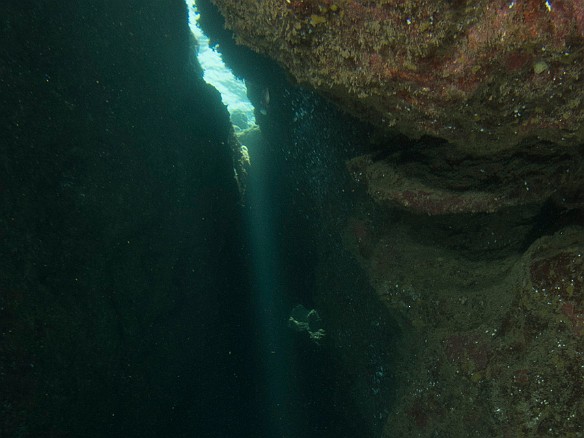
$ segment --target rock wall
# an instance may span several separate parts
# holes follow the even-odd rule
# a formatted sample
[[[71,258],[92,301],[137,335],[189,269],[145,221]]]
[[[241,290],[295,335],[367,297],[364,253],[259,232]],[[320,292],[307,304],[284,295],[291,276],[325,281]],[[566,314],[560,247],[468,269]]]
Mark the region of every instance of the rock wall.
[[[299,82],[341,104],[343,108],[381,128],[377,133],[354,120],[344,120],[331,134],[332,118],[344,119],[316,99],[290,103],[296,93],[272,94],[271,108],[259,122],[272,140],[273,153],[289,164],[287,178],[293,178],[305,197],[290,204],[290,211],[302,210],[307,219],[291,215],[289,221],[306,230],[315,229],[315,297],[342,372],[343,395],[354,399],[352,417],[362,420],[358,436],[579,436],[584,418],[581,371],[583,354],[582,259],[584,239],[582,144],[580,92],[582,19],[579,2],[464,2],[267,1],[263,2],[214,0],[238,42],[275,59]],[[354,183],[345,180],[336,165],[344,160]],[[285,125],[279,112],[282,106],[296,109]],[[336,239],[339,235],[353,258],[348,257]]]
[[[254,423],[253,397],[245,388],[253,386],[252,365],[246,333],[248,309],[245,262],[241,253],[239,201],[229,143],[231,128],[218,94],[203,83],[195,59],[183,1],[28,2],[2,1],[0,64],[1,131],[0,158],[0,435],[4,437],[203,436],[245,436]],[[237,420],[247,416],[246,425]]]

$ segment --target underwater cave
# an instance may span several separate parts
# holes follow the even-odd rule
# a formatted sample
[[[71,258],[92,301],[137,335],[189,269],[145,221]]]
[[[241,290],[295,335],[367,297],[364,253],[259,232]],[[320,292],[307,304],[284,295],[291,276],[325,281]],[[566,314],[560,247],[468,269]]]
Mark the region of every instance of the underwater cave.
[[[68,0],[37,3],[9,0],[2,4],[0,64],[2,138],[0,149],[0,436],[14,438],[58,437],[391,438],[395,437],[582,436],[584,416],[584,99],[583,73],[584,11],[579,2],[493,2],[321,0],[108,0],[89,4]]]

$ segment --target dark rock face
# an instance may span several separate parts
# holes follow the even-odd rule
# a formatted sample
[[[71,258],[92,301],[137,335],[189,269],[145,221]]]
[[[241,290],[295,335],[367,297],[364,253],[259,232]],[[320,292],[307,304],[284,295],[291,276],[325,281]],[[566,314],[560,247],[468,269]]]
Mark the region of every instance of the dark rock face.
[[[218,95],[198,79],[183,1],[110,1],[83,4],[75,1],[22,2],[2,1],[0,67],[2,140],[0,146],[0,435],[4,437],[193,436],[247,436],[244,426],[232,424],[244,404],[239,401],[240,384],[229,370],[233,360],[219,372],[217,367],[229,350],[241,362],[247,347],[238,334],[224,329],[224,320],[238,321],[245,327],[245,263],[239,256],[238,193],[228,146],[231,127]],[[236,283],[241,293],[235,298],[225,293]],[[206,400],[200,394],[216,394]]]
[[[398,215],[395,210],[376,220],[360,221],[359,216],[351,219],[346,230],[347,245],[360,261],[382,303],[400,323],[404,336],[401,348],[406,351],[402,366],[395,371],[403,387],[400,398],[391,408],[383,436],[433,436],[444,432],[458,436],[516,436],[520,435],[563,436],[578,432],[584,413],[581,404],[581,358],[584,351],[582,298],[584,243],[582,227],[563,227],[556,233],[533,240],[533,219],[525,215],[529,210],[515,207],[492,214],[463,214],[440,217]]]

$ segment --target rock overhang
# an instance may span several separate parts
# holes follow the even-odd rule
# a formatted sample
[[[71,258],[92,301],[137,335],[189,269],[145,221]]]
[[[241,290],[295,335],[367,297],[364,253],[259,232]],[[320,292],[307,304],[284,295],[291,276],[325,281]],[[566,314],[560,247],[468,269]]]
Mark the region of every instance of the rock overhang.
[[[581,84],[584,66],[584,4],[576,0],[557,2],[538,0],[475,1],[383,0],[374,2],[362,0],[269,0],[258,2],[247,0],[213,0],[225,17],[227,27],[234,31],[238,42],[274,59],[286,68],[297,81],[315,88],[354,114],[385,130],[400,132],[414,139],[427,135],[445,139],[466,153],[485,156],[520,147],[526,142],[545,141],[570,147],[584,143],[584,88]]]

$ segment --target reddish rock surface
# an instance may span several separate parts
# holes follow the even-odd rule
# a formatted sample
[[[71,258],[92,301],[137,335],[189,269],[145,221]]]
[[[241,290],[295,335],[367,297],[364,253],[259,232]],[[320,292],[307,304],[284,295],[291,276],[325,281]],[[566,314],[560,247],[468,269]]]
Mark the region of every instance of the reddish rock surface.
[[[355,233],[354,218],[347,224],[346,243],[360,261],[380,299],[400,323],[407,339],[402,348],[403,367],[396,370],[400,384],[400,399],[391,408],[383,436],[551,436],[580,436],[584,413],[582,370],[584,366],[584,243],[582,227],[567,227],[553,235],[539,238],[524,252],[502,252],[496,257],[487,257],[478,246],[474,246],[474,255],[466,258],[464,252],[451,250],[441,239],[439,229],[426,217],[426,222],[410,223],[389,220],[384,225],[372,223],[368,227],[377,231],[369,240],[367,257],[361,254],[360,233]],[[458,229],[452,232],[462,239],[461,234],[468,234],[483,225],[469,223],[467,232]],[[421,223],[433,229],[425,232],[435,237],[430,245],[419,227]]]
[[[584,141],[584,88],[582,84],[584,65],[584,4],[579,0],[493,0],[464,1],[430,0],[273,0],[213,0],[225,16],[227,25],[235,32],[237,41],[271,57],[283,65],[299,82],[308,84],[332,97],[354,113],[384,128],[396,129],[412,138],[427,134],[445,139],[474,154],[487,154],[513,147],[528,138],[546,140],[564,145],[575,145]]]

